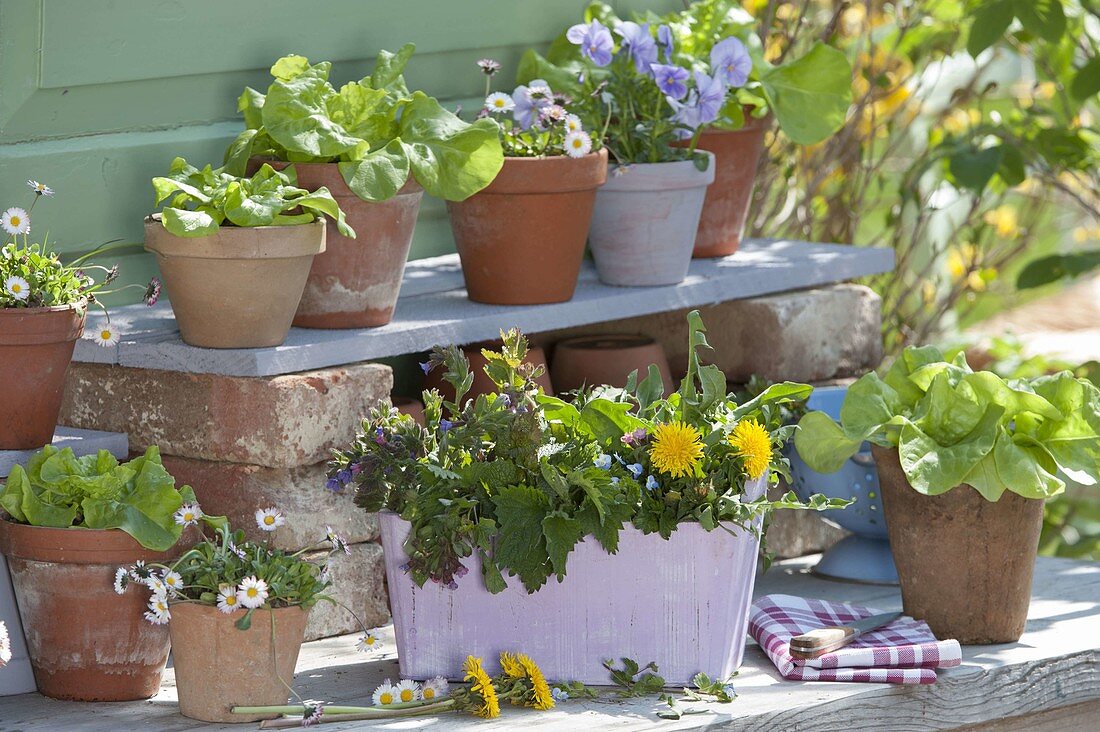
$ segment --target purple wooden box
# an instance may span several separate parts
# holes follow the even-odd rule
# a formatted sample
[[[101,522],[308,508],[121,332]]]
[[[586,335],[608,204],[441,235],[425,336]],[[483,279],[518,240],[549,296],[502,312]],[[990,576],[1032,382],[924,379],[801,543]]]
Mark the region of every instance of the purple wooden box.
[[[492,674],[499,670],[497,659],[500,651],[521,652],[531,656],[551,681],[576,681],[601,686],[610,682],[601,660],[630,657],[642,664],[655,660],[669,685],[686,685],[698,671],[723,679],[739,668],[744,652],[748,614],[755,579],[758,539],[734,526],[737,537],[719,529],[707,533],[697,524],[681,524],[668,540],[627,527],[621,531],[618,554],[609,555],[589,536],[569,554],[567,575],[561,584],[553,577],[536,594],[528,594],[516,578],[506,577],[509,587],[495,596],[485,589],[476,557],[465,561],[470,570],[453,591],[430,582],[419,588],[400,568],[408,559],[402,548],[410,525],[393,513],[381,513],[380,522],[390,600],[402,677],[424,679],[439,675],[459,681],[465,655],[481,656]],[[747,487],[750,499],[763,493],[767,476]]]

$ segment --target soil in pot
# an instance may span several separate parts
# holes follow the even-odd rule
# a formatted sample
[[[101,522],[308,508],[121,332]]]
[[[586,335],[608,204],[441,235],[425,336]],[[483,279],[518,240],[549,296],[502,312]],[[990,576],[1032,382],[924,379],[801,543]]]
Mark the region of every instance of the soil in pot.
[[[673,386],[668,360],[661,345],[649,336],[630,334],[608,334],[579,337],[558,342],[555,346],[551,372],[552,380],[560,392],[572,391],[586,385],[591,386],[604,384],[621,387],[625,386],[630,372],[637,370],[639,380],[646,378],[650,364],[657,366],[663,380],[666,395]]]
[[[677,284],[687,276],[706,192],[715,175],[714,155],[706,152],[709,161],[706,170],[699,170],[694,160],[620,166],[613,169],[606,183],[598,191],[589,237],[589,243],[600,280],[606,284],[622,286],[655,286]]]
[[[448,203],[448,210],[469,298],[477,302],[511,305],[563,302],[572,299],[582,261],[597,189],[607,178],[607,151],[603,149],[579,159],[562,156],[538,158],[506,158],[502,170],[489,186],[464,201]]]
[[[346,186],[336,163],[294,163],[298,185],[312,191],[326,186],[345,213],[347,222],[358,235],[355,239],[346,238],[331,226],[328,233],[325,253],[315,257],[293,324],[299,327],[337,329],[376,327],[387,324],[392,319],[412,241],[413,234],[423,190],[412,176],[393,198],[377,203],[362,200]],[[253,159],[249,166],[250,174],[264,162],[279,170],[287,167],[290,163]]]
[[[54,698],[81,701],[120,701],[146,699],[157,694],[169,651],[168,628],[150,624],[142,617],[150,595],[143,587],[131,586],[121,597],[112,590],[116,568],[140,560],[163,563],[179,552],[161,553],[148,551],[122,530],[31,527],[0,519],[0,549],[7,557],[37,687],[42,694]]]
[[[462,347],[470,365],[470,370],[474,377],[470,392],[464,398],[475,399],[478,395],[496,393],[496,387],[486,374],[484,368],[487,362],[481,353],[482,349],[496,350],[501,346],[499,342],[485,342]],[[554,395],[554,388],[551,382],[545,352],[540,346],[531,346],[524,362],[543,366],[543,373],[537,381],[547,395]],[[453,401],[455,394],[453,387],[443,380],[443,369],[438,367],[425,376],[423,389],[435,388],[448,400]]]
[[[925,496],[911,488],[901,466],[897,449],[872,448],[877,465],[888,532],[901,587],[905,614],[926,621],[935,635],[942,639],[953,638],[964,644],[1012,643],[1018,641],[1025,628],[1031,594],[1031,585],[1043,515],[1043,500],[1027,499],[1007,490],[997,502],[988,502],[973,488],[963,485],[937,496]]]
[[[190,345],[209,348],[249,348],[275,346],[285,341],[315,255],[326,250],[326,225],[323,220],[297,226],[221,227],[214,235],[198,238],[178,237],[168,232],[155,217],[146,220],[145,248],[155,253],[183,340]]]
[[[186,601],[171,604],[172,618],[169,625],[173,642],[173,664],[181,714],[206,722],[248,722],[272,718],[279,715],[244,715],[231,713],[233,706],[265,706],[286,704],[300,649],[304,639],[308,612],[298,607],[254,610],[250,629],[242,631],[234,626],[244,612],[223,613],[215,607]]]
[[[61,403],[66,373],[76,342],[82,336],[86,314],[86,303],[78,305],[36,308],[0,308],[0,450],[19,450],[38,449],[52,441]]]

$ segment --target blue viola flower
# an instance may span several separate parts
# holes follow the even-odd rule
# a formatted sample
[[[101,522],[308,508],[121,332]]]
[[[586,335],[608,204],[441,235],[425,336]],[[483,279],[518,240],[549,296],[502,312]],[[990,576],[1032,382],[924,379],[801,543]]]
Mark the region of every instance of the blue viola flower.
[[[661,46],[666,61],[671,61],[674,50],[674,41],[671,28],[665,24],[661,24],[657,30],[657,39]]]
[[[743,86],[747,81],[753,65],[752,60],[744,44],[738,39],[734,37],[729,37],[719,42],[713,46],[710,56],[710,66],[715,78],[720,79],[723,84],[735,87]]]
[[[658,52],[656,43],[650,33],[648,24],[640,24],[629,21],[625,21],[618,24],[615,31],[623,40],[622,45],[626,50],[638,73],[643,74],[649,74],[651,65],[657,61]]]
[[[594,463],[595,466],[603,470],[610,470],[612,459],[609,454],[601,454],[595,458]]]
[[[626,466],[627,470],[630,471],[636,481],[640,477],[644,470],[643,466],[639,463],[634,463]]]
[[[687,95],[688,89],[687,84],[690,74],[688,70],[678,66],[661,64],[652,64],[650,68],[653,72],[654,80],[661,92],[671,99],[680,100]]]
[[[658,482],[653,475],[649,475],[646,480],[645,487],[649,490],[654,490],[659,488],[660,486]]]
[[[567,39],[574,44],[580,46],[582,53],[600,67],[606,66],[611,62],[614,43],[610,30],[597,20],[593,19],[589,24],[578,24],[569,28],[567,32]]]

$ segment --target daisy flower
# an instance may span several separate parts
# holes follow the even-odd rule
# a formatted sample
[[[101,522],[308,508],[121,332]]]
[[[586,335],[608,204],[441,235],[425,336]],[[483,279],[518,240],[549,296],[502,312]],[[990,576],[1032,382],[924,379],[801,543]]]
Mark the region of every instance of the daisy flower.
[[[143,296],[143,300],[148,306],[152,307],[158,302],[162,286],[162,282],[155,276],[150,279]]]
[[[272,507],[270,508],[257,510],[255,513],[255,520],[260,529],[270,532],[285,524],[285,516],[276,508]]]
[[[192,504],[184,504],[181,508],[176,511],[173,517],[177,525],[188,526],[195,525],[204,515],[198,504],[190,503]]]
[[[155,625],[162,625],[168,623],[171,617],[168,604],[167,599],[161,596],[155,595],[149,602],[149,609],[144,616],[147,621]]]
[[[30,219],[28,214],[24,209],[17,207],[11,207],[4,211],[0,216],[0,227],[9,234],[13,235],[22,234],[28,234],[30,230]]]
[[[237,598],[239,603],[246,608],[253,609],[262,606],[268,597],[268,587],[265,581],[254,576],[250,576],[241,581],[237,593]]]
[[[163,579],[154,575],[151,575],[143,579],[143,583],[148,587],[155,597],[167,597],[168,589]]]
[[[108,347],[116,345],[120,340],[120,333],[116,327],[109,323],[105,323],[96,330],[92,335],[92,340],[102,347]]]
[[[653,431],[653,441],[649,453],[653,466],[662,473],[676,478],[693,474],[702,457],[703,451],[702,435],[697,428],[681,421],[675,421],[665,424],[658,424]]]
[[[320,724],[324,713],[325,702],[312,700],[308,700],[303,703],[305,708],[301,726],[306,727]]]
[[[431,701],[447,697],[449,690],[449,684],[446,678],[442,676],[437,676],[428,680],[423,683],[421,691],[422,699],[426,701]]]
[[[477,65],[485,75],[492,76],[499,71],[503,67],[500,63],[493,59],[488,58],[484,58],[477,61]]]
[[[590,137],[585,131],[574,131],[566,134],[564,140],[564,148],[567,155],[573,158],[580,158],[590,153],[592,148],[592,142]]]
[[[217,601],[217,606],[220,611],[227,614],[235,612],[240,606],[235,587],[231,585],[221,585],[218,592]]]
[[[149,576],[149,572],[145,565],[145,560],[137,560],[128,572],[132,581],[138,582],[142,582]]]
[[[510,95],[500,92],[495,92],[486,96],[485,103],[485,108],[493,112],[497,112],[501,113],[511,111],[515,106],[514,101]]]
[[[406,703],[421,700],[421,688],[419,684],[413,680],[406,679],[399,682],[396,687],[398,695],[398,700],[402,703]]]
[[[350,556],[352,552],[348,543],[347,540],[335,533],[330,526],[325,528],[327,532],[326,537],[332,547],[332,552],[334,553],[342,551],[346,555]]]
[[[37,195],[50,197],[54,195],[54,191],[49,186],[34,180],[27,180],[27,186]]]
[[[178,594],[184,587],[183,581],[181,576],[178,572],[170,570],[166,570],[162,576],[162,580],[169,594],[174,595]]]
[[[356,644],[356,650],[360,652],[376,652],[381,650],[385,646],[379,635],[374,631],[370,631],[360,637]]]
[[[130,574],[126,567],[120,567],[116,570],[114,582],[114,591],[121,596],[125,591],[130,581]]]
[[[735,448],[737,455],[743,459],[746,472],[750,478],[754,480],[758,479],[768,470],[772,457],[772,446],[770,434],[762,425],[752,419],[739,421],[727,438],[730,445]]]
[[[4,667],[12,658],[11,641],[5,623],[0,620],[0,667]]]
[[[377,687],[373,694],[372,699],[374,706],[387,706],[396,703],[398,698],[398,689],[390,683],[389,679],[385,679],[382,684]]]
[[[19,301],[24,301],[29,297],[30,291],[30,285],[26,280],[18,276],[11,276],[4,281],[4,289],[15,299]]]
[[[583,131],[583,126],[580,118],[574,114],[567,114],[564,120],[566,132],[578,132]]]

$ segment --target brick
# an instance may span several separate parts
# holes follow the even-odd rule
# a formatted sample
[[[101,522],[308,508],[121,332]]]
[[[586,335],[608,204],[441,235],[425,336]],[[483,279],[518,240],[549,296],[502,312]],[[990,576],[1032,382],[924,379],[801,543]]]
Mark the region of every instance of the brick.
[[[351,546],[352,556],[337,555],[332,558],[330,568],[333,585],[328,590],[335,600],[352,610],[362,624],[345,607],[328,602],[318,602],[311,610],[306,633],[306,640],[310,640],[342,634],[360,632],[364,625],[368,629],[387,624],[390,620],[381,545],[373,543],[366,543]]]
[[[766,534],[766,550],[780,559],[796,557],[823,552],[849,533],[824,521],[816,511],[780,510],[773,512]],[[769,488],[769,497],[773,500],[778,499],[790,488],[781,480],[780,485]]]
[[[129,433],[132,449],[141,450],[152,444],[159,445],[163,454],[274,467],[290,467],[315,464],[327,459],[333,447],[342,447],[352,439],[369,407],[389,395],[392,385],[392,369],[382,364],[362,363],[272,377],[236,377],[145,369],[74,362],[69,369],[60,423],[85,428]]]
[[[243,529],[251,540],[270,538],[277,547],[294,550],[315,545],[324,538],[328,526],[352,544],[376,540],[378,533],[377,517],[355,505],[351,493],[337,494],[325,488],[325,463],[284,469],[252,465],[213,462],[164,455],[164,464],[177,481],[177,485],[188,484],[192,486],[203,510],[208,514],[228,516],[232,527]],[[278,507],[286,515],[287,523],[271,534],[262,531],[255,525],[254,514],[258,508]]]
[[[714,350],[705,357],[721,367],[731,381],[742,383],[755,373],[773,380],[819,381],[861,374],[881,363],[881,300],[870,288],[849,284],[839,285],[726,302],[699,308],[708,331],[707,337]],[[657,339],[664,347],[674,374],[686,371],[687,353],[686,309],[539,334],[532,339],[544,347],[566,337],[607,333],[642,333]]]

